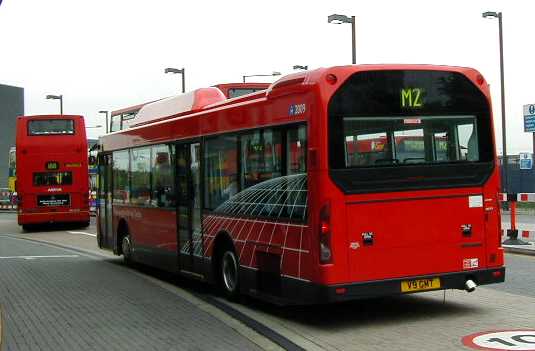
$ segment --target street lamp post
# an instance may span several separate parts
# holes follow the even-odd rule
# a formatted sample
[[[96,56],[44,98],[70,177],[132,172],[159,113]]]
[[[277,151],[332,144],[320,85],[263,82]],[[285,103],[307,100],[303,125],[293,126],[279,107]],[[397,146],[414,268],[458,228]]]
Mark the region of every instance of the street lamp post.
[[[270,74],[262,74],[244,75],[242,76],[243,80],[243,83],[246,83],[246,78],[253,77],[260,77],[275,76],[279,76],[282,74],[279,72],[275,71]]]
[[[355,16],[348,17],[348,16],[336,14],[335,14],[328,16],[328,23],[338,24],[347,23],[351,23],[352,27],[352,63],[356,65],[356,31]]]
[[[508,174],[507,169],[508,163],[506,141],[506,120],[505,103],[504,80],[504,71],[503,48],[502,21],[502,12],[495,12],[487,11],[482,14],[483,18],[498,18],[499,28],[499,37],[500,59],[501,90],[501,111],[502,133],[502,147],[503,151],[502,160],[503,177],[502,188],[504,193],[508,192],[507,191],[508,185]]]
[[[182,93],[185,93],[185,68],[180,69],[172,68],[165,68],[164,73],[166,74],[168,73],[181,74],[182,78]]]
[[[61,95],[52,95],[48,94],[50,95],[46,95],[46,99],[59,100],[60,100],[60,115],[63,115],[63,96]]]
[[[293,68],[295,70],[301,69],[302,70],[308,70],[308,65],[294,65]]]
[[[109,111],[105,110],[100,110],[102,111],[98,111],[100,112],[98,113],[105,114],[106,128],[106,135],[108,132],[109,126],[108,117]]]

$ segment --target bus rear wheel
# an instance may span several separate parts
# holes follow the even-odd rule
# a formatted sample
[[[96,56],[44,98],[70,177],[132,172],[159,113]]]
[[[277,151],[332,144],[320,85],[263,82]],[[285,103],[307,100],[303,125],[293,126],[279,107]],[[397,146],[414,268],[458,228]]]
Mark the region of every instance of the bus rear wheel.
[[[219,272],[219,279],[220,287],[223,293],[227,299],[231,300],[235,300],[239,295],[239,287],[240,283],[239,274],[239,261],[233,249],[226,247],[220,257]]]
[[[131,238],[129,234],[128,234],[123,237],[122,241],[121,246],[123,257],[125,264],[130,265],[132,264],[132,245]]]

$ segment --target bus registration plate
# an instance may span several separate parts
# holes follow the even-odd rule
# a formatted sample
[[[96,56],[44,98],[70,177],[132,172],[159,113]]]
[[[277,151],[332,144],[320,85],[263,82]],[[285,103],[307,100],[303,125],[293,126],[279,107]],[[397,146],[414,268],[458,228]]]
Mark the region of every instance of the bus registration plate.
[[[401,282],[401,292],[408,292],[421,291],[438,289],[442,286],[439,278],[430,278],[426,279],[407,280]]]

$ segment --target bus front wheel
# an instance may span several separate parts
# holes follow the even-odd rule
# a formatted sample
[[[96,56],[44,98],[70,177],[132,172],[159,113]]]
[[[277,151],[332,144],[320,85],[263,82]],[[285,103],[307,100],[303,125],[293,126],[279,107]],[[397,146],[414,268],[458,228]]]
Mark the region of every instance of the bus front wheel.
[[[234,248],[225,248],[221,256],[219,267],[219,280],[221,289],[224,294],[228,299],[233,300],[237,298],[239,294],[239,261],[233,249]]]

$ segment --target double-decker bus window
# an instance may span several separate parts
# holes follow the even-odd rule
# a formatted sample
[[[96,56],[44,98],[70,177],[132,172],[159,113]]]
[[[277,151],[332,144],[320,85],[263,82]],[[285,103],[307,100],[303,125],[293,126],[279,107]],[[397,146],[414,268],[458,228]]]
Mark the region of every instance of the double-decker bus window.
[[[249,134],[246,134],[241,137],[242,153],[241,165],[242,181],[242,188],[247,188],[258,183],[281,176],[282,161],[281,152],[281,133],[279,130],[265,129],[257,130]]]
[[[175,156],[173,150],[173,148],[167,145],[160,145],[152,148],[152,202],[154,206],[170,208],[175,207],[176,195],[175,197],[174,175],[173,171],[175,162]]]
[[[62,185],[72,185],[72,172],[37,172],[33,174],[33,186],[41,186]]]
[[[28,135],[32,136],[55,135],[70,135],[74,134],[74,121],[65,119],[49,119],[45,120],[30,120],[28,123]]]
[[[113,202],[116,203],[124,204],[129,202],[129,151],[119,151],[113,153]]]
[[[129,128],[130,124],[137,114],[137,112],[130,112],[128,113],[123,113],[122,116],[122,129],[126,129]]]
[[[230,88],[228,92],[229,98],[232,98],[241,96],[253,93],[257,91],[263,90],[264,89],[246,88]]]
[[[297,128],[292,128],[287,131],[287,175],[293,174],[304,173],[306,172],[306,126],[300,126]]]
[[[205,141],[204,162],[205,174],[205,207],[208,209],[214,209],[237,192],[238,188],[237,151],[237,136],[219,136],[219,137]]]
[[[121,115],[119,114],[120,115],[115,115],[111,117],[111,123],[110,132],[113,132],[121,130]]]
[[[131,152],[131,181],[130,200],[131,204],[143,206],[150,205],[151,193],[150,185],[151,186],[150,178],[151,174],[151,148],[143,148],[141,149],[133,149]]]

